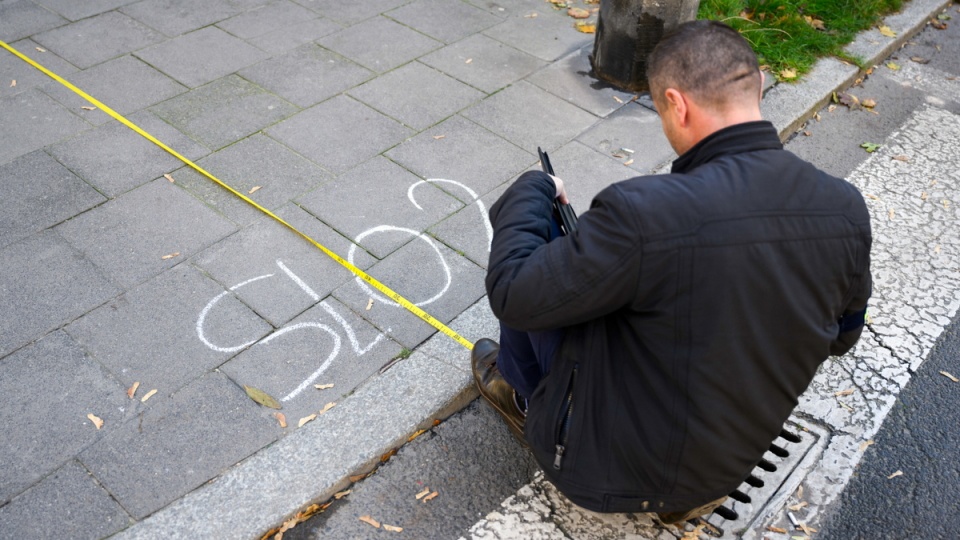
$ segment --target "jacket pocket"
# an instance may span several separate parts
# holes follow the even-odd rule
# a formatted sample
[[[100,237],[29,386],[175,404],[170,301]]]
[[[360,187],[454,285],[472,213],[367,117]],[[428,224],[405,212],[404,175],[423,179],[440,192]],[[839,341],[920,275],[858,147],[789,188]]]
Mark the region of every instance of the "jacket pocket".
[[[553,466],[554,470],[561,470],[563,457],[567,448],[570,431],[570,426],[573,416],[574,402],[573,398],[575,385],[577,377],[578,365],[575,363],[568,386],[567,391],[557,416],[558,420],[555,439],[555,452]]]

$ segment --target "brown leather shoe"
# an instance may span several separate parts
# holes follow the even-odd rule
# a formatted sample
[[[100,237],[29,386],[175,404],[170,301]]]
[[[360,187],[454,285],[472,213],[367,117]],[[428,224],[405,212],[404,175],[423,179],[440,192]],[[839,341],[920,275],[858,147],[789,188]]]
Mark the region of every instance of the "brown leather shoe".
[[[523,445],[527,444],[523,435],[525,416],[518,408],[515,399],[515,391],[502,377],[496,363],[499,351],[499,345],[494,341],[485,338],[477,341],[471,352],[471,362],[473,375],[481,395],[502,417],[513,434]]]

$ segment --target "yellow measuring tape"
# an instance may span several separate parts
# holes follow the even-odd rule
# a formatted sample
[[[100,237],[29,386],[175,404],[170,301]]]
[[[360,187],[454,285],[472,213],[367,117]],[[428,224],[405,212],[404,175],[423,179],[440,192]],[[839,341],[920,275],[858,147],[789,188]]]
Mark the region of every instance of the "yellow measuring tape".
[[[334,252],[327,248],[248,197],[217,178],[128,120],[124,117],[64,79],[0,40],[0,46],[15,55],[85,99],[96,107],[169,153],[202,175],[221,186],[300,236],[309,242],[354,274],[391,299],[396,302],[421,319],[468,349],[473,349],[473,344],[408,300]]]

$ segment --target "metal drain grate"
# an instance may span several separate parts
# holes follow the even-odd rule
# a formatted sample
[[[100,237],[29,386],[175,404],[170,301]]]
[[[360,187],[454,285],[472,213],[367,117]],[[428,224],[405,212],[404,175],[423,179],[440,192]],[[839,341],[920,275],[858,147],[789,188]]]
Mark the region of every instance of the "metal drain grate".
[[[785,431],[799,436],[800,442],[791,442],[780,436],[772,443],[781,449],[774,448],[764,454],[764,460],[754,471],[751,479],[741,485],[720,509],[706,518],[706,522],[717,528],[721,538],[751,538],[756,535],[750,533],[769,519],[771,515],[779,511],[788,498],[796,489],[811,466],[818,461],[828,443],[828,431],[807,422],[800,423],[791,419],[785,425]]]

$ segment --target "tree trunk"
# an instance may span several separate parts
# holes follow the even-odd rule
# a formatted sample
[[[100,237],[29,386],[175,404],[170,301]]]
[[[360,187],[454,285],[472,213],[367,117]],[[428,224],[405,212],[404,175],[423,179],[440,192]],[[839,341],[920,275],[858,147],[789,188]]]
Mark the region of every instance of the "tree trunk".
[[[601,0],[600,9],[593,53],[590,58],[595,77],[619,88],[634,92],[644,92],[650,89],[646,78],[647,58],[664,33],[684,22],[696,19],[700,0]]]

